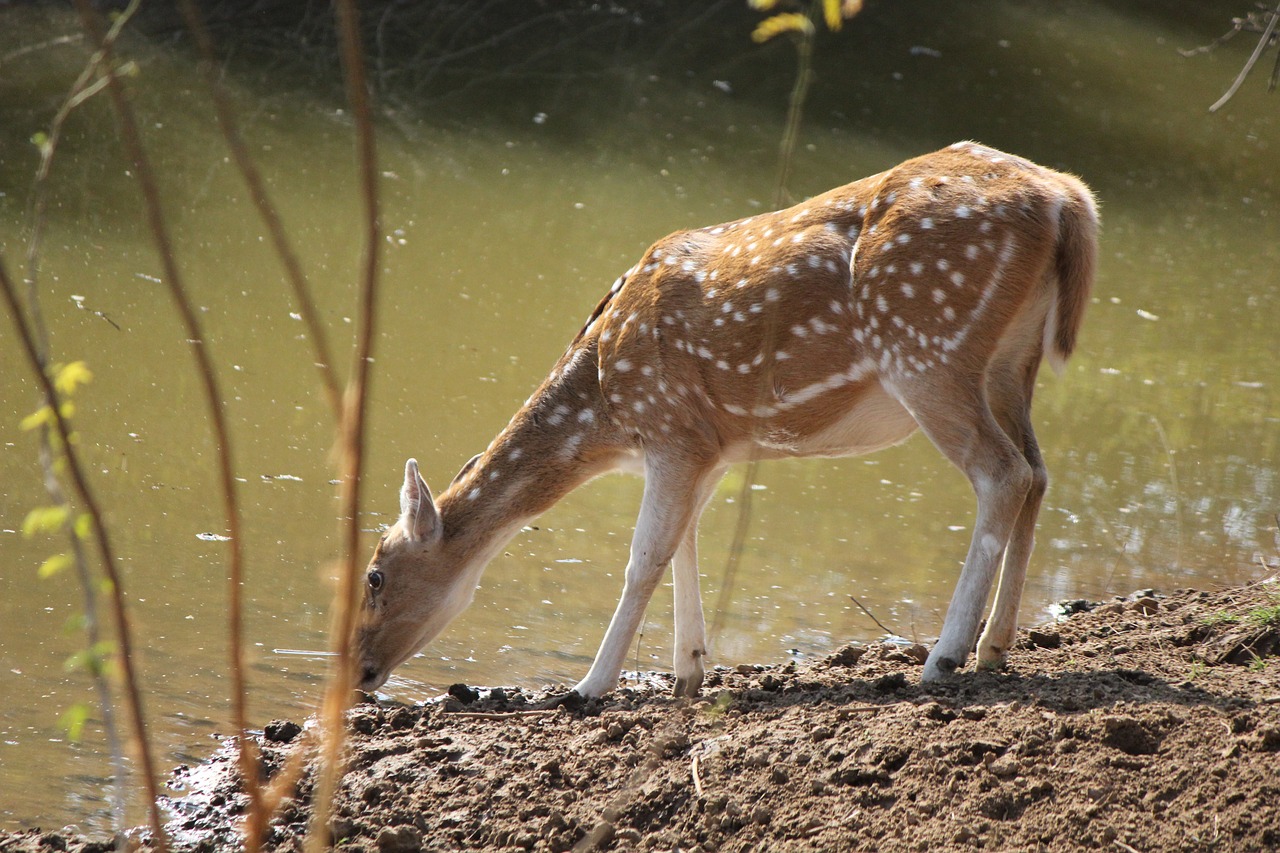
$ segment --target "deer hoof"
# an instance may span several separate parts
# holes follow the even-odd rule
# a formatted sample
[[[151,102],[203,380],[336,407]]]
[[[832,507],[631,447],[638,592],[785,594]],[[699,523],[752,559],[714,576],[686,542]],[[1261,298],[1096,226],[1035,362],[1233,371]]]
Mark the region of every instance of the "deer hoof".
[[[703,682],[703,675],[700,673],[695,676],[687,678],[681,677],[676,678],[672,696],[678,698],[686,697],[689,698],[694,698],[698,696]]]
[[[979,648],[978,659],[978,668],[984,671],[999,671],[1005,669],[1007,662],[1007,652],[999,651],[992,649],[984,651]]]
[[[931,655],[926,663],[922,677],[922,682],[941,682],[951,677],[962,664],[953,658],[946,656],[935,657]]]

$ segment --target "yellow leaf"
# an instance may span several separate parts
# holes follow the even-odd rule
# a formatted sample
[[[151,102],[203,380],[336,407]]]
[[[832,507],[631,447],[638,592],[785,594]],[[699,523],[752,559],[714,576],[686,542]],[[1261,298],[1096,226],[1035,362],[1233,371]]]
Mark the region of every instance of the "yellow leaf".
[[[70,512],[69,506],[58,506],[38,507],[29,511],[23,522],[23,535],[29,537],[33,536],[38,533],[55,533],[63,528],[69,518]]]
[[[752,33],[752,39],[758,43],[762,43],[784,32],[798,32],[810,35],[813,31],[813,25],[805,15],[798,13],[785,13],[772,16],[762,21]]]
[[[93,529],[93,519],[89,514],[83,513],[76,517],[74,524],[73,531],[77,538],[83,540],[88,538]]]
[[[825,22],[828,30],[835,32],[840,30],[843,24],[842,7],[842,0],[823,0],[823,9]]]
[[[52,408],[46,405],[42,407],[35,412],[23,418],[20,423],[21,429],[25,431],[33,430],[46,425],[51,425],[53,421],[53,413]]]
[[[79,360],[68,364],[55,366],[54,375],[54,384],[59,393],[66,395],[71,395],[81,386],[89,383],[94,376],[83,360]]]
[[[760,11],[768,11],[774,8],[777,4],[779,0],[748,0],[748,5],[753,9]]]
[[[45,560],[39,568],[37,573],[39,578],[44,579],[54,576],[72,565],[73,561],[70,555],[63,553],[59,553],[52,556]]]

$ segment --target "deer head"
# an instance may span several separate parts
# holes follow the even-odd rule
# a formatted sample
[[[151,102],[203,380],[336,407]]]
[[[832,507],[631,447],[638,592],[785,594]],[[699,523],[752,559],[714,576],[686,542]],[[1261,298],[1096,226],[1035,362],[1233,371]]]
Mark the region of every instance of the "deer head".
[[[383,534],[367,569],[362,614],[357,630],[357,687],[369,693],[384,684],[392,671],[437,636],[454,617],[469,604],[476,586],[465,581],[470,572],[458,570],[467,558],[447,536],[441,515],[414,459],[406,461],[404,482],[400,492],[400,516]]]

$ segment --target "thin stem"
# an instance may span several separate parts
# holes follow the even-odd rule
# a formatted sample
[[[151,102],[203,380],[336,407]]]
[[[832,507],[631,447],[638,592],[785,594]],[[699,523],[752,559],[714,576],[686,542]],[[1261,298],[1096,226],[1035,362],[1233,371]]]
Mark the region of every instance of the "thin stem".
[[[141,763],[155,848],[162,853],[169,848],[159,809],[159,793],[134,662],[131,626],[125,605],[124,588],[102,514],[75,451],[69,426],[62,415],[59,396],[48,374],[42,369],[36,342],[22,312],[13,283],[0,256],[0,287],[31,369],[42,389],[45,400],[51,411],[72,482],[79,500],[92,522],[92,530],[110,586],[110,594],[119,642],[119,655],[130,717]]]
[[[193,0],[180,0],[181,10],[201,56],[200,66],[210,92],[221,131],[283,266],[314,349],[314,355],[328,402],[336,420],[341,417],[342,405],[341,391],[326,333],[299,259],[288,237],[277,208],[272,202],[261,174],[249,152],[226,90],[219,79],[213,42],[203,18]]]
[[[1209,107],[1209,112],[1215,112],[1227,103],[1236,93],[1268,45],[1280,19],[1280,3],[1270,14],[1267,25],[1259,41],[1250,57],[1227,91],[1219,100]]]
[[[218,470],[228,537],[229,636],[234,722],[238,734],[241,771],[251,804],[249,842],[253,840],[259,800],[259,765],[248,734],[244,664],[242,586],[243,548],[232,456],[232,446],[223,407],[223,400],[199,320],[185,290],[160,200],[160,193],[153,169],[143,147],[135,116],[121,82],[116,75],[108,75],[108,87],[120,124],[122,141],[141,190],[148,224],[160,258],[164,281],[184,327],[202,384],[217,448]],[[112,62],[112,45],[103,38],[101,23],[89,0],[75,0],[82,26],[109,66]]]
[[[336,655],[322,711],[323,736],[320,777],[316,789],[307,849],[314,851],[326,849],[329,843],[329,820],[333,796],[341,771],[340,760],[345,734],[344,716],[353,695],[355,663],[352,658],[359,574],[360,524],[360,501],[365,449],[366,401],[372,360],[376,314],[380,232],[375,140],[365,73],[357,9],[353,0],[336,0],[335,11],[340,31],[341,51],[347,95],[356,125],[356,159],[364,216],[362,225],[365,236],[360,281],[355,359],[346,391],[340,439],[342,473],[339,499],[343,508],[344,559],[340,569],[334,609],[331,642]]]
[[[49,360],[49,334],[42,313],[38,286],[40,250],[47,218],[47,183],[64,124],[74,109],[105,87],[105,78],[90,82],[102,67],[102,52],[94,52],[73,84],[51,123],[46,138],[41,145],[41,159],[34,179],[28,217],[30,235],[27,247],[25,280],[30,329],[40,370],[47,371]],[[103,731],[111,758],[113,782],[111,788],[113,827],[118,831],[125,829],[126,815],[125,783],[128,770],[118,731],[113,697],[105,674],[100,667],[90,667],[90,674],[102,713]],[[72,530],[67,532],[72,561],[82,593],[85,640],[88,649],[100,649],[101,635],[96,584],[88,565],[82,541]],[[55,455],[50,439],[50,428],[46,423],[39,431],[40,448],[39,455],[46,492],[55,505],[72,508],[55,471]],[[125,24],[137,10],[141,0],[133,0],[117,19],[105,37],[107,41],[114,42]],[[77,43],[83,40],[83,35],[63,37],[45,45]],[[59,399],[49,405],[62,405]],[[115,73],[111,68],[105,74]]]
[[[800,126],[807,95],[813,79],[812,64],[813,50],[816,28],[811,28],[796,36],[797,72],[789,98],[787,119],[780,144],[777,180],[775,188],[775,207],[783,207],[790,201],[787,188],[799,135]]]
[[[788,201],[787,185],[798,140],[804,105],[812,82],[812,68],[813,46],[816,28],[811,27],[796,37],[797,72],[789,98],[787,116],[779,149],[779,160],[774,196],[775,208],[784,207]],[[719,636],[732,595],[750,527],[754,487],[759,476],[760,460],[754,450],[744,470],[744,479],[737,501],[737,518],[713,618],[708,635],[712,641]],[[776,352],[777,322],[776,312],[769,312],[761,352]],[[763,399],[772,379],[772,370],[764,370],[757,399]],[[810,18],[814,17],[820,6],[815,2],[810,9]]]

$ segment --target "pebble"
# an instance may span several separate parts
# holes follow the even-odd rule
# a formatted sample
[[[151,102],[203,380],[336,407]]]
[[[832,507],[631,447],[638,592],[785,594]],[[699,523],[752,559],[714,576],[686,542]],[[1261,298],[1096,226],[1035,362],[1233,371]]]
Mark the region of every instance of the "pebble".
[[[843,648],[831,656],[830,661],[831,665],[846,666],[853,666],[866,654],[867,646],[860,644],[851,644]]]
[[[834,730],[828,726],[818,726],[810,731],[809,735],[810,739],[816,742],[829,739],[834,736]]]
[[[376,842],[379,851],[383,853],[416,853],[422,849],[422,836],[420,830],[413,826],[403,825],[395,827],[385,827],[379,832]]]
[[[1159,603],[1157,599],[1148,597],[1143,597],[1135,600],[1129,604],[1129,609],[1133,612],[1141,613],[1144,615],[1151,615],[1159,610]]]
[[[264,732],[264,738],[268,741],[278,743],[289,743],[302,731],[302,727],[293,721],[285,720],[274,720],[266,725]]]
[[[461,683],[455,683],[449,687],[447,691],[449,695],[455,698],[464,705],[468,705],[474,702],[480,698],[479,692],[465,684]]]
[[[1017,776],[1020,771],[1020,764],[1014,757],[1006,755],[995,759],[987,765],[987,769],[994,775],[1000,778],[1011,778]]]
[[[1061,647],[1062,641],[1061,634],[1056,631],[1042,631],[1033,629],[1029,633],[1029,639],[1033,646],[1041,648],[1056,649]]]

